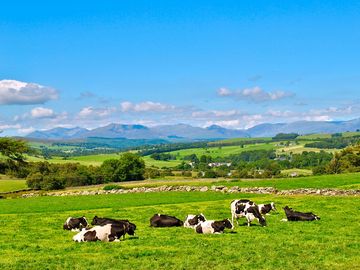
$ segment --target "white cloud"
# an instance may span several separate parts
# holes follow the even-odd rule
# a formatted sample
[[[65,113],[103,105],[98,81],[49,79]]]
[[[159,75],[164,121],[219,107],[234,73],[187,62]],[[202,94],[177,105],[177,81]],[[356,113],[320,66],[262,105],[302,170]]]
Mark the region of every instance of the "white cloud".
[[[27,127],[29,128],[21,128],[17,129],[17,131],[19,134],[26,135],[36,130],[36,129],[32,127]]]
[[[20,124],[0,124],[0,130],[3,131],[1,130],[13,129],[17,129],[21,128]]]
[[[86,107],[82,108],[78,114],[79,117],[82,118],[101,118],[109,116],[117,110],[113,107],[105,108],[96,108],[89,106],[90,107]]]
[[[260,87],[256,86],[252,88],[247,88],[242,90],[238,90],[232,91],[228,89],[224,88],[220,88],[217,92],[218,95],[222,97],[232,97],[241,100],[247,100],[249,101],[258,103],[259,102],[274,101],[294,96],[294,93],[283,91],[279,91],[267,92],[263,90]]]
[[[58,93],[55,89],[34,83],[29,83],[13,80],[0,80],[0,104],[11,105],[19,105],[38,104],[42,104],[50,100],[58,99]]]
[[[30,113],[31,117],[34,118],[52,118],[56,116],[53,110],[48,108],[41,107],[37,107],[33,109],[32,109]]]
[[[176,108],[175,106],[156,102],[148,101],[143,102],[135,104],[131,102],[127,101],[120,103],[121,111],[124,112],[162,112],[169,111],[177,109]]]

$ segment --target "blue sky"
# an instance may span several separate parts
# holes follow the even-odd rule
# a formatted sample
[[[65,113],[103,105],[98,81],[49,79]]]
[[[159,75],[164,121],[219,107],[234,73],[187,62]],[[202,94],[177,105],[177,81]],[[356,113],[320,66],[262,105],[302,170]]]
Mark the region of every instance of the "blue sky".
[[[247,128],[263,122],[289,122],[301,120],[345,120],[360,117],[360,52],[360,1],[142,1],[127,1],[59,1],[55,4],[45,1],[11,1],[3,2],[0,11],[0,127],[4,135],[25,134],[35,129],[46,129],[58,126],[79,126],[91,128],[114,122],[121,123],[137,123],[149,125],[186,123],[198,126],[216,124],[230,128]]]

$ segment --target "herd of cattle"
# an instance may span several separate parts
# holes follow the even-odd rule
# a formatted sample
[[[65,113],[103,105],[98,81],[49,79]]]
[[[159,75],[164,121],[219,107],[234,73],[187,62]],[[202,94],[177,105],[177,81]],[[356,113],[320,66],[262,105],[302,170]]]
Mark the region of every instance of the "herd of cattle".
[[[184,221],[172,216],[160,214],[156,214],[150,218],[150,226],[155,227],[175,227],[183,226],[187,228],[193,228],[198,233],[208,234],[223,233],[225,229],[234,229],[234,220],[238,223],[238,219],[242,217],[246,218],[248,227],[256,219],[262,227],[266,225],[265,215],[269,215],[269,211],[277,211],[273,202],[268,204],[261,204],[257,205],[253,201],[244,199],[234,200],[230,203],[231,214],[231,220],[225,219],[219,221],[211,220],[207,220],[203,214],[192,215],[188,215]],[[121,237],[125,240],[125,235],[135,235],[136,225],[128,220],[124,220],[107,218],[102,218],[95,216],[90,224],[94,226],[90,228],[85,217],[75,218],[69,217],[63,226],[64,230],[80,231],[72,238],[76,242],[99,241],[113,242],[111,241],[120,241]],[[318,216],[310,212],[306,213],[295,211],[287,206],[284,209],[287,218],[282,221],[311,221],[320,219]]]

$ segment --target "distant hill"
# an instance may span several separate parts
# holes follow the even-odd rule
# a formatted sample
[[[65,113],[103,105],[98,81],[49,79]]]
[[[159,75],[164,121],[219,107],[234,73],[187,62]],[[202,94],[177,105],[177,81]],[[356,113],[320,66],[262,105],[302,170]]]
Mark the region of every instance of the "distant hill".
[[[83,139],[91,137],[114,138],[137,139],[155,139],[192,141],[199,140],[224,139],[246,137],[272,137],[279,133],[297,133],[301,135],[315,133],[333,133],[351,131],[355,131],[360,129],[360,118],[348,121],[299,121],[291,123],[277,123],[273,124],[267,123],[261,124],[245,130],[228,129],[217,125],[213,125],[206,128],[196,127],[184,124],[166,125],[152,127],[148,127],[141,125],[137,125],[111,124],[90,130],[78,127],[74,128],[57,128],[41,131],[35,131],[26,136],[28,138],[54,140]]]
[[[289,123],[267,124],[261,124],[253,127],[247,130],[248,134],[252,137],[272,137],[279,133],[297,133],[302,135],[316,133],[334,133],[350,131],[355,131],[360,128],[360,118],[348,121],[300,121]]]

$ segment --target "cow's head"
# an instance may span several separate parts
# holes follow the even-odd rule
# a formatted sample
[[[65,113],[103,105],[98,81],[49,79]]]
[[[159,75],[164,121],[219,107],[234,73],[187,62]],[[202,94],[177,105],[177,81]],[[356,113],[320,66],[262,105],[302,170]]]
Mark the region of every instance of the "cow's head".
[[[135,236],[136,225],[134,223],[128,222],[127,228],[127,232],[128,234],[133,236],[134,234]]]
[[[199,214],[194,216],[192,217],[194,218],[188,219],[188,223],[192,226],[194,226],[200,223],[201,222],[207,221],[206,220],[206,219],[204,215],[203,214]]]
[[[198,222],[205,222],[206,220],[205,216],[201,213],[202,214],[197,215],[198,219]]]
[[[86,218],[84,217],[86,216],[84,216],[80,218],[80,229],[85,228],[87,228],[88,227],[88,223]]]
[[[261,226],[267,226],[266,219],[265,218],[261,216],[259,219],[258,219]]]
[[[92,225],[99,225],[98,220],[99,219],[98,216],[95,216],[92,221],[91,224]]]
[[[270,206],[271,204],[271,209],[276,212],[277,212],[277,210],[273,201],[272,203],[271,201]]]
[[[226,228],[231,229],[235,228],[234,227],[230,220],[229,219],[225,219],[222,221],[225,227]]]

